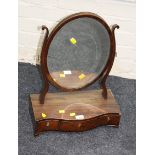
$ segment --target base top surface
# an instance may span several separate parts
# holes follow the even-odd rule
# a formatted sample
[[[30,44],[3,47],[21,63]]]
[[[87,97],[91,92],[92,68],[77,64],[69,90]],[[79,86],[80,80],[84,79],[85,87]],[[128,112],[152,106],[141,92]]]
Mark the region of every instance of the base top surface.
[[[120,110],[118,104],[117,104],[113,95],[110,89],[108,89],[108,98],[104,99],[102,95],[102,91],[101,89],[99,90],[95,90],[81,91],[71,92],[51,93],[47,93],[44,104],[40,104],[39,97],[40,94],[32,94],[30,95],[35,119],[36,121],[46,119],[54,119],[73,120],[77,120],[88,119],[102,115],[112,113],[120,114]]]

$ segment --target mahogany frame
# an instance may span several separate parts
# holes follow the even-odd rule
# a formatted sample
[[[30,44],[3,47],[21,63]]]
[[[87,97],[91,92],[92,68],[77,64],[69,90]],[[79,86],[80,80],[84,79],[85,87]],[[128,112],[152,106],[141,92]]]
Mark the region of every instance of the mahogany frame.
[[[49,87],[49,83],[50,84],[62,90],[63,91],[73,91],[80,90],[84,88],[89,86],[98,80],[100,80],[100,85],[103,91],[103,93],[102,94],[105,99],[107,99],[107,93],[106,82],[107,76],[108,76],[113,64],[116,52],[116,46],[114,30],[117,28],[118,30],[119,26],[116,24],[112,25],[111,29],[106,22],[101,17],[96,14],[88,12],[81,12],[79,13],[73,14],[63,19],[53,30],[50,34],[48,28],[44,25],[42,26],[42,30],[46,30],[45,38],[44,39],[41,54],[41,69],[44,81],[44,83],[42,91],[40,97],[40,104],[44,104],[45,97],[47,92],[48,92]],[[109,35],[110,41],[110,52],[108,60],[105,66],[100,74],[93,80],[82,87],[69,89],[65,87],[63,87],[54,81],[48,70],[47,63],[47,57],[48,51],[50,44],[54,37],[61,28],[66,24],[71,21],[75,19],[81,18],[83,17],[87,17],[92,18],[96,20],[102,24],[106,29]]]

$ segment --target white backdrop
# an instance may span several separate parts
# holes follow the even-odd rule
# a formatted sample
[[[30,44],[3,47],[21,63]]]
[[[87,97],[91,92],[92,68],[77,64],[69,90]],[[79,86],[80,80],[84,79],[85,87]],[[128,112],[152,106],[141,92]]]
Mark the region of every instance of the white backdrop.
[[[136,5],[134,0],[91,0],[19,0],[19,50],[18,58],[19,62],[26,62],[34,64],[39,63],[39,55],[41,47],[42,40],[44,35],[40,28],[41,28],[41,25],[45,25],[52,30],[53,27],[62,19],[68,15],[78,12],[84,11],[88,11],[96,13],[106,20],[109,25],[116,24],[120,25],[120,29],[116,31],[117,52],[117,56],[115,60],[114,65],[111,72],[111,75],[121,76],[122,77],[135,79],[136,75],[135,65],[136,61],[135,55],[136,51],[136,42],[135,33],[136,29],[135,27],[136,21],[135,14],[135,10]]]

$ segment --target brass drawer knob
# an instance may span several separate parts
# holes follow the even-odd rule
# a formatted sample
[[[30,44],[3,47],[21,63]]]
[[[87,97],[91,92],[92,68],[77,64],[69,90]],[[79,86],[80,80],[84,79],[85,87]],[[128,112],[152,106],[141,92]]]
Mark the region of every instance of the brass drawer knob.
[[[109,122],[110,121],[110,117],[108,115],[107,117],[107,121]]]
[[[78,125],[79,129],[82,125],[80,122]]]
[[[47,128],[50,124],[48,121],[46,124]]]

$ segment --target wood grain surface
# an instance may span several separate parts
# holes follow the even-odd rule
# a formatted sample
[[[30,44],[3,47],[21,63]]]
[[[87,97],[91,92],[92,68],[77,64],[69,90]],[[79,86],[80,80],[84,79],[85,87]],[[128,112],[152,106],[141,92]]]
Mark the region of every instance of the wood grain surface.
[[[68,131],[83,131],[94,128],[101,125],[110,125],[117,126],[119,125],[120,117],[121,115],[119,106],[116,102],[114,97],[110,89],[108,89],[108,98],[104,99],[102,95],[102,89],[97,90],[79,91],[71,92],[49,93],[47,93],[44,104],[40,104],[39,99],[40,94],[31,94],[30,96],[34,115],[36,123],[35,131],[35,135],[38,135],[40,132],[53,130]],[[44,116],[41,114],[43,114],[47,117],[42,117]]]
[[[84,118],[87,119],[98,116],[103,114],[112,113],[120,113],[119,107],[114,98],[111,91],[109,89],[108,92],[108,99],[105,100],[102,96],[102,89],[98,90],[80,91],[75,92],[71,92],[51,93],[47,93],[45,100],[45,102],[43,105],[39,103],[39,94],[32,94],[31,96],[31,100],[35,117],[36,120],[42,120],[42,113],[43,113],[47,114],[45,119],[55,118],[53,119],[75,120],[76,118],[72,116],[70,116],[70,113],[76,113],[76,115],[84,115]],[[64,113],[59,113],[59,110],[63,110],[66,112]]]

